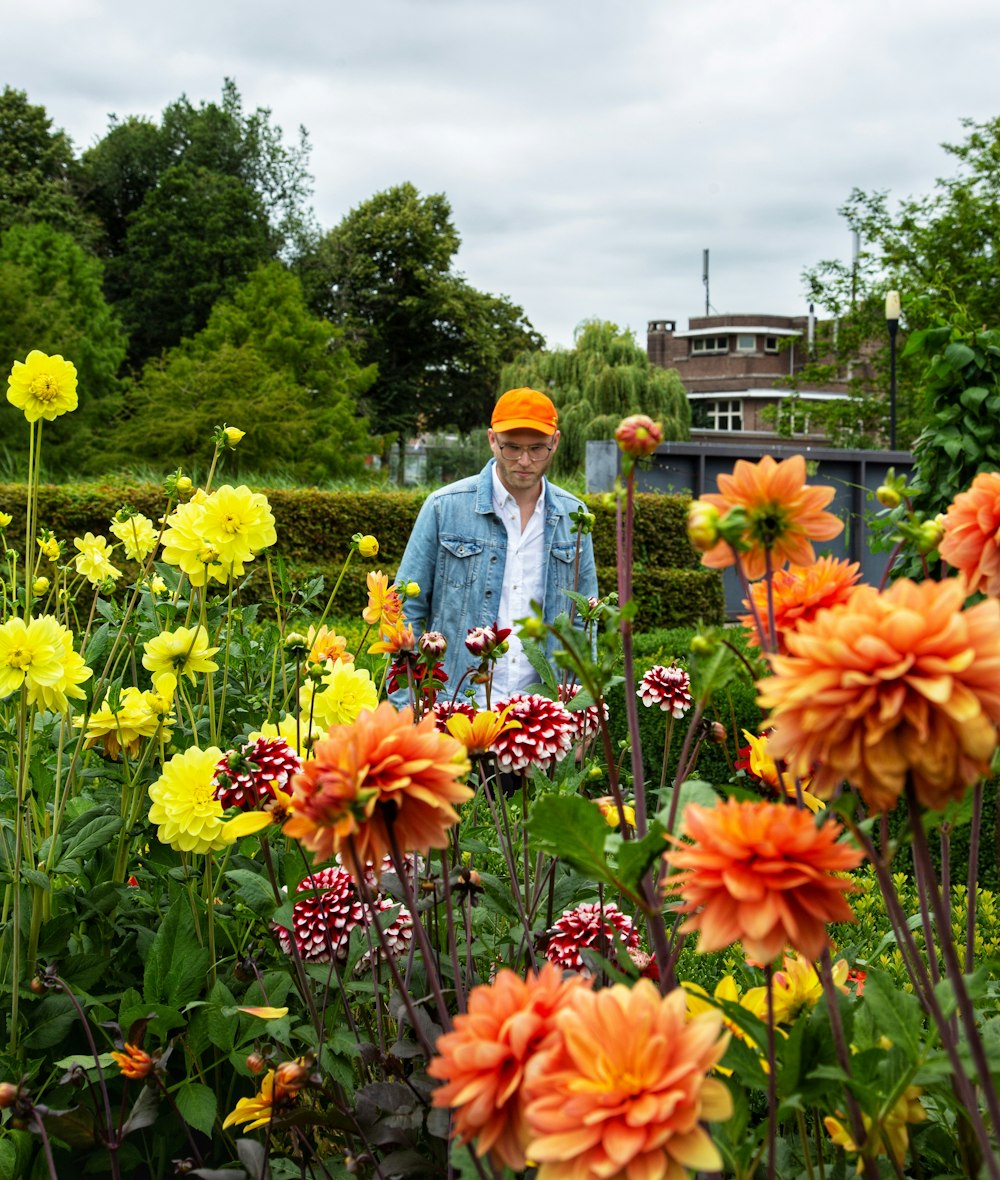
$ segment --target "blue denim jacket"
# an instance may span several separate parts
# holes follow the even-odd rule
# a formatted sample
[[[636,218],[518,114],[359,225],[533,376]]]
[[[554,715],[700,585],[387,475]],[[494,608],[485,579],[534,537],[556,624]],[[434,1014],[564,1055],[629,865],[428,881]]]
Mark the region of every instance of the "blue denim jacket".
[[[491,459],[482,472],[432,492],[422,506],[398,568],[397,583],[417,582],[421,593],[406,603],[405,614],[418,635],[423,631],[441,631],[449,644],[443,663],[451,689],[474,662],[464,644],[469,628],[490,625],[496,622],[506,559],[507,535],[503,522],[494,514],[492,471],[495,462]],[[569,515],[583,505],[577,498],[546,481],[544,535],[546,571],[543,617],[549,623],[572,605],[565,591],[575,589],[588,596],[598,595],[592,539],[588,533],[582,537],[578,578],[574,586],[577,541]],[[547,649],[550,658],[558,645],[551,635]]]

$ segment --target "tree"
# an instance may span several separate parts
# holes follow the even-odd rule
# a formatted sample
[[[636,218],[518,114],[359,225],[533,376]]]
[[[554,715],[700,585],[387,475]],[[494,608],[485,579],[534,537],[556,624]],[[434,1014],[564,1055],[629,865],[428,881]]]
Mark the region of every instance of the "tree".
[[[0,233],[15,224],[29,224],[43,221],[71,235],[84,244],[92,244],[99,228],[84,212],[73,191],[73,181],[76,169],[71,141],[64,131],[53,129],[44,107],[30,104],[26,93],[7,86],[0,95]]]
[[[652,366],[630,331],[622,331],[610,321],[590,320],[581,325],[575,333],[573,349],[527,351],[502,368],[501,383],[504,387],[532,386],[548,392],[559,409],[560,443],[553,466],[557,472],[573,472],[584,468],[585,444],[588,439],[611,439],[622,418],[635,413],[645,414],[662,424],[665,440],[684,440],[690,437],[690,403],[676,370],[665,370]]]
[[[944,151],[958,164],[955,176],[937,180],[931,194],[903,199],[892,209],[887,191],[867,193],[855,188],[840,211],[862,245],[855,263],[825,259],[803,274],[810,298],[833,314],[838,324],[827,371],[843,373],[861,360],[870,367],[864,378],[868,396],[881,403],[883,422],[888,381],[888,344],[884,316],[885,291],[896,288],[902,295],[903,328],[917,332],[945,323],[967,332],[995,322],[1000,298],[1000,259],[996,248],[1000,237],[1000,117],[981,123],[963,119],[967,135],[963,144],[943,144]],[[920,369],[913,354],[901,356],[898,376],[899,438],[904,445],[913,440],[926,420],[927,410],[919,393]],[[805,370],[802,380],[816,380],[815,373]]]
[[[204,462],[208,440],[217,426],[227,422],[248,431],[232,460],[256,472],[282,471],[302,482],[320,482],[330,477],[360,472],[371,449],[364,420],[357,416],[357,401],[374,378],[374,371],[359,368],[334,327],[308,311],[298,279],[275,261],[257,269],[233,297],[214,306],[206,328],[156,361],[150,361],[127,397],[126,414],[113,431],[108,445],[122,458],[132,457],[153,463],[182,463],[192,467]]]
[[[406,183],[377,194],[350,212],[298,265],[313,309],[342,327],[365,362],[378,365],[378,379],[365,400],[373,423],[382,432],[409,436],[419,428],[446,427],[468,430],[484,424],[493,402],[500,365],[523,349],[542,344],[521,309],[505,298],[476,291],[451,266],[461,241],[452,221],[450,204],[442,193],[421,197],[413,185]]]
[[[102,437],[105,424],[118,413],[120,390],[117,374],[125,355],[126,339],[120,321],[103,296],[103,265],[68,235],[42,223],[13,225],[0,239],[0,305],[5,313],[0,319],[0,362],[7,373],[15,360],[23,360],[31,349],[60,354],[75,364],[78,372],[79,409],[45,425],[44,461],[50,469],[83,472],[102,469]],[[18,454],[27,447],[27,435],[19,412],[3,401],[0,416],[6,448]]]

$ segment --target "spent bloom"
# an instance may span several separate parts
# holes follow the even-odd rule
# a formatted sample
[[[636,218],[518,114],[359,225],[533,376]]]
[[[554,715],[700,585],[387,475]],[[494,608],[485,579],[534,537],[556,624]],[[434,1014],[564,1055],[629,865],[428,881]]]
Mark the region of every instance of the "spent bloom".
[[[15,361],[8,379],[7,401],[22,410],[29,424],[41,419],[51,421],[65,413],[76,409],[78,404],[77,387],[77,369],[60,355],[49,356],[39,350],[31,350],[24,362]]]
[[[122,576],[122,571],[114,566],[111,561],[112,547],[108,546],[107,538],[87,532],[83,538],[75,537],[73,543],[78,552],[75,561],[75,569],[94,586],[98,586],[108,579],[116,579]]]
[[[772,581],[772,595],[778,651],[787,651],[784,639],[785,633],[802,623],[811,621],[819,611],[846,602],[861,575],[859,563],[825,556],[808,566],[792,566],[775,572]],[[771,644],[768,616],[767,581],[759,581],[751,584],[751,593],[767,647]],[[759,647],[760,639],[752,612],[740,616],[739,621],[747,628],[750,642]]]
[[[311,758],[293,779],[292,818],[284,825],[285,834],[297,838],[321,860],[330,859],[335,852],[351,849],[355,859],[348,858],[348,868],[367,862],[378,865],[390,850],[390,826],[401,853],[447,847],[451,827],[459,820],[455,807],[472,797],[473,792],[461,781],[470,767],[462,744],[437,730],[432,713],[415,723],[409,707],[397,712],[389,702],[382,702],[373,712],[362,711],[352,724],[330,726],[328,736],[315,742]]]
[[[253,1097],[239,1099],[234,1109],[223,1122],[223,1129],[240,1124],[245,1124],[242,1131],[247,1132],[268,1124],[294,1106],[301,1091],[312,1082],[312,1072],[302,1058],[294,1062],[288,1061],[267,1072],[262,1078],[259,1092]]]
[[[178,677],[185,676],[193,683],[197,674],[218,671],[218,666],[211,658],[220,648],[210,646],[207,631],[203,626],[192,628],[179,627],[172,631],[165,631],[144,643],[143,667],[155,674],[170,672]]]
[[[580,977],[564,980],[556,967],[545,963],[538,974],[529,973],[526,980],[505,967],[490,984],[477,985],[469,994],[467,1011],[455,1017],[453,1030],[438,1038],[435,1055],[428,1067],[428,1074],[444,1083],[431,1094],[434,1107],[452,1108],[454,1134],[462,1144],[475,1140],[475,1152],[480,1158],[488,1154],[497,1168],[505,1166],[520,1172],[526,1165],[524,1150],[529,1134],[524,1109],[523,1086],[526,1066],[545,1043],[554,1039],[553,1017],[566,1003],[569,996],[583,984]]]
[[[693,702],[690,690],[690,676],[684,669],[672,664],[668,666],[656,665],[649,669],[642,677],[637,694],[647,707],[655,705],[676,719],[682,718],[691,707]]]
[[[143,1080],[155,1069],[156,1063],[154,1057],[135,1044],[124,1042],[123,1051],[112,1051],[110,1055],[119,1067],[123,1076],[133,1080]]]
[[[589,970],[580,952],[584,949],[591,949],[603,958],[615,961],[615,943],[627,950],[639,946],[639,933],[630,916],[624,913],[613,903],[582,903],[573,909],[565,911],[548,932],[548,941],[545,948],[546,959],[563,969],[588,974]]]
[[[871,586],[858,586],[845,604],[823,612],[787,635],[788,655],[771,656],[773,675],[760,683],[759,703],[771,712],[770,753],[786,760],[791,774],[813,774],[812,793],[826,799],[846,779],[875,811],[893,809],[910,775],[921,804],[934,810],[959,797],[990,766],[1000,721],[1000,602],[990,598],[963,611],[966,588],[961,578],[916,583],[900,578],[881,594]]]
[[[92,675],[92,671],[73,647],[73,634],[52,616],[42,615],[25,621],[16,616],[0,626],[0,698],[6,697],[22,687],[26,687],[28,704],[60,712],[68,708],[68,698],[84,699],[85,694],[78,686]]]
[[[116,759],[123,750],[131,758],[138,754],[142,740],[154,737],[167,719],[154,705],[153,694],[130,685],[121,691],[116,707],[112,707],[111,696],[106,697],[100,708],[96,709],[86,718],[85,737],[85,749],[101,743],[108,757]],[[84,717],[76,717],[73,724],[79,728],[84,728]],[[169,740],[170,732],[167,728],[163,734],[164,740]]]
[[[536,694],[515,693],[505,703],[508,718],[519,723],[519,728],[507,728],[495,738],[492,747],[501,771],[519,773],[534,765],[543,771],[565,757],[571,747],[576,730],[574,718],[562,704]]]
[[[980,472],[967,490],[958,494],[948,509],[943,522],[944,536],[939,545],[940,556],[965,576],[969,594],[980,591],[995,597],[1000,596],[1000,472]]]
[[[722,1170],[722,1159],[702,1121],[726,1120],[733,1113],[729,1091],[721,1080],[708,1077],[728,1046],[729,1034],[723,1030],[721,1013],[710,1011],[688,1018],[684,990],[678,987],[664,997],[650,980],[641,978],[632,988],[619,984],[598,991],[576,988],[551,1019],[558,1035],[531,1058],[525,1070],[525,1114],[531,1132],[524,1154],[538,1165],[537,1180],[571,1180],[597,1176],[617,1180],[680,1180],[691,1170],[706,1172]]]
[[[663,857],[674,872],[665,883],[666,892],[681,899],[678,912],[689,915],[681,930],[699,932],[699,952],[721,950],[740,940],[747,955],[760,963],[771,963],[788,945],[815,961],[827,944],[826,923],[853,921],[853,914],[843,895],[854,887],[843,874],[861,863],[862,851],[838,840],[843,828],[831,819],[818,824],[811,812],[785,804],[727,799],[708,809],[692,802],[684,811],[682,830],[692,844],[670,837],[676,847]]]
[[[652,455],[663,440],[663,431],[661,425],[645,415],[637,414],[624,418],[615,431],[614,437],[623,453],[632,458],[642,458]]]
[[[157,542],[157,533],[151,520],[141,513],[128,514],[124,509],[110,524],[111,533],[122,543],[127,559],[141,563],[153,551]]]
[[[37,544],[42,555],[50,561],[54,563],[58,561],[62,554],[62,543],[48,530],[43,530],[42,534],[37,538]]]
[[[754,580],[765,575],[769,553],[773,569],[787,562],[806,566],[816,559],[812,542],[830,540],[843,530],[843,522],[824,508],[834,499],[835,489],[828,486],[806,486],[806,460],[799,454],[779,462],[766,454],[757,464],[738,459],[731,475],[723,474],[718,477],[719,493],[705,493],[701,500],[713,506],[720,512],[719,528],[725,530],[725,516],[737,509],[742,515],[743,522],[736,540],[747,579]],[[736,558],[729,540],[721,539],[703,553],[702,563],[711,568],[721,569],[735,564]]]

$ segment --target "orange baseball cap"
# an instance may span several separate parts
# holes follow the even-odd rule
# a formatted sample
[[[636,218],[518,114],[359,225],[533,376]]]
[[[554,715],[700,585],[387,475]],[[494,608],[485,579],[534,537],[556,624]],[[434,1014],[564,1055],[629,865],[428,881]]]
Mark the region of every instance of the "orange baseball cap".
[[[528,387],[521,387],[504,392],[494,407],[491,422],[492,429],[497,432],[521,429],[532,429],[551,435],[557,430],[558,414],[555,405],[546,394]]]

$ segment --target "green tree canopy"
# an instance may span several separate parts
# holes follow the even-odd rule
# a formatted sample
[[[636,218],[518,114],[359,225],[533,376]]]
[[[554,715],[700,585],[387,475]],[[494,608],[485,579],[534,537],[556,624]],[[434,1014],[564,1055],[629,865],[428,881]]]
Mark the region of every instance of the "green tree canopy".
[[[99,232],[96,223],[86,215],[73,190],[73,180],[77,169],[71,141],[63,130],[54,130],[44,107],[29,103],[26,93],[6,86],[0,94],[0,232],[15,224],[45,222],[72,235],[85,244],[91,244]]]
[[[487,422],[501,364],[523,349],[542,344],[521,309],[504,297],[479,293],[451,268],[460,243],[448,200],[442,193],[423,197],[408,182],[380,193],[353,209],[300,263],[304,286],[313,309],[342,327],[365,361],[378,365],[378,378],[367,398],[370,419],[379,431],[412,434],[417,428],[452,427],[465,431]]]
[[[117,374],[125,354],[126,338],[117,316],[104,299],[102,263],[69,236],[43,223],[12,225],[0,239],[0,346],[0,363],[5,374],[32,349],[63,356],[78,368],[78,410],[45,425],[44,463],[53,470],[100,470],[103,464],[103,426],[119,411],[120,389]],[[21,413],[3,400],[0,411],[5,447],[20,458],[28,443]]]
[[[888,192],[854,190],[840,211],[861,245],[856,261],[823,260],[803,274],[810,298],[836,318],[836,336],[827,336],[828,363],[801,375],[807,381],[852,372],[867,415],[872,400],[880,404],[882,422],[887,419],[888,339],[884,315],[884,296],[889,289],[900,290],[903,331],[925,330],[944,323],[967,332],[996,322],[1000,296],[1000,117],[981,123],[963,119],[965,142],[942,146],[956,166],[955,175],[938,179],[931,194],[891,202]],[[905,446],[918,434],[930,410],[919,393],[920,367],[912,354],[901,356],[898,377],[899,439]]]
[[[553,463],[557,472],[577,471],[584,466],[586,440],[613,439],[614,431],[623,417],[642,412],[662,424],[665,440],[684,440],[690,437],[690,407],[685,390],[675,370],[664,370],[650,365],[646,352],[638,346],[631,331],[622,331],[611,322],[590,319],[576,330],[573,349],[526,351],[501,369],[501,388],[529,386],[548,392],[559,409],[561,441]]]
[[[108,441],[120,458],[131,457],[153,464],[181,463],[191,467],[203,464],[214,427],[226,423],[247,431],[231,461],[254,471],[284,472],[303,482],[319,482],[329,477],[361,472],[371,446],[364,421],[357,416],[357,401],[374,378],[374,371],[359,368],[334,326],[308,311],[299,280],[276,261],[258,268],[232,298],[216,304],[205,329],[156,361],[149,362],[127,397],[125,414]]]

